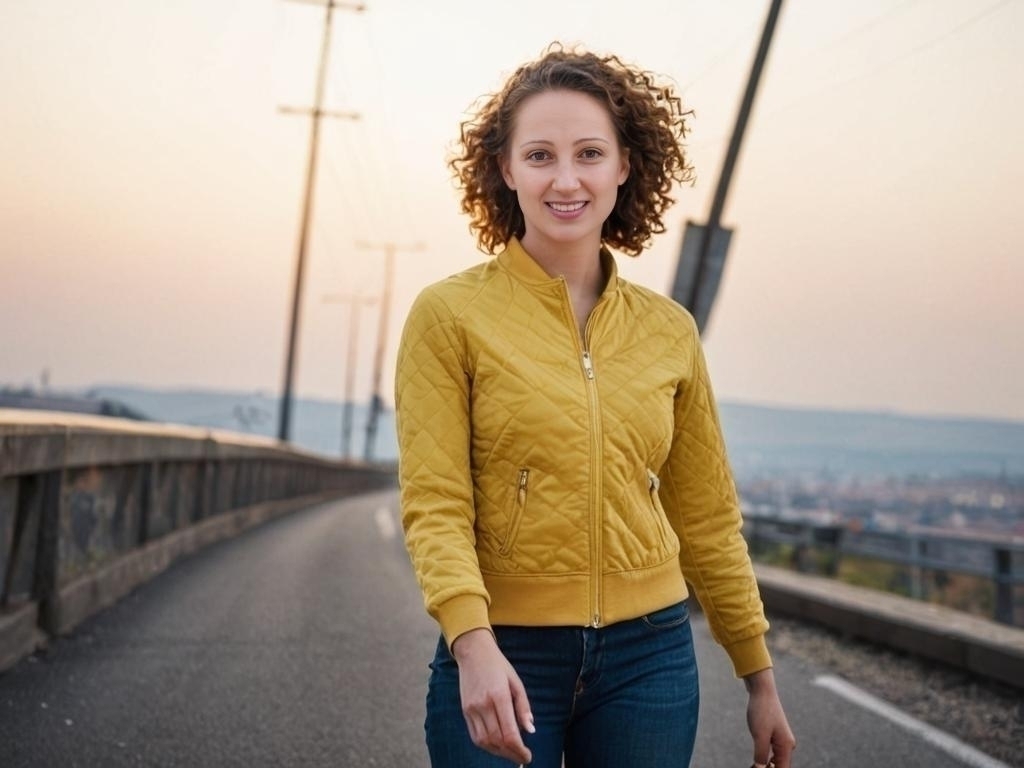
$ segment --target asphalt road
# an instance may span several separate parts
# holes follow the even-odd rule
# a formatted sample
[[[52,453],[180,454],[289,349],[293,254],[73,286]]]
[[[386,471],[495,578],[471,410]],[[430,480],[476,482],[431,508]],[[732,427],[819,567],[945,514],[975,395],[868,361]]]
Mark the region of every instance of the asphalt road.
[[[397,524],[397,496],[392,492],[364,496],[302,511],[212,547],[176,565],[39,654],[0,675],[0,768],[75,766],[373,766],[427,768],[422,738],[423,693],[437,630],[423,612]],[[776,653],[776,676],[798,740],[798,766],[944,768],[968,765],[999,768],[999,763],[958,758],[933,743],[942,737],[919,732],[837,694],[835,682],[805,660]],[[693,617],[701,669],[702,715],[693,768],[747,768],[753,757],[745,725],[745,695],[699,614]]]

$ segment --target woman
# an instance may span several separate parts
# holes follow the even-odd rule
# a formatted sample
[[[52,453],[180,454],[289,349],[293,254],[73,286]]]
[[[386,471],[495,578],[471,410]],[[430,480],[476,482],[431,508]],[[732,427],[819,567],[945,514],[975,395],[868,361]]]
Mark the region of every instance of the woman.
[[[755,764],[788,768],[795,742],[778,698],[764,637],[767,627],[741,529],[741,519],[696,327],[688,312],[670,300],[619,278],[610,248],[637,256],[662,225],[673,184],[692,178],[681,144],[687,116],[671,89],[617,58],[555,47],[522,67],[462,125],[460,153],[450,161],[480,246],[497,257],[425,289],[414,303],[404,329],[396,380],[402,515],[407,544],[428,610],[442,627],[427,694],[426,738],[433,765],[459,768],[530,763],[543,768],[688,766],[697,723],[697,675],[685,599],[692,584],[712,629],[749,691],[748,714]]]

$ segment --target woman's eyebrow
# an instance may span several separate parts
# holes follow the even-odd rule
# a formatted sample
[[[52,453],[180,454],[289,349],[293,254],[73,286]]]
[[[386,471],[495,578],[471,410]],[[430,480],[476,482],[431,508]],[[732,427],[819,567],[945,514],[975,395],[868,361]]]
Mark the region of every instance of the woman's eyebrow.
[[[573,141],[573,145],[584,143],[593,143],[597,142],[607,144],[611,143],[607,138],[599,137],[584,137]],[[545,139],[531,139],[520,143],[520,148],[535,144],[554,145],[553,141]]]

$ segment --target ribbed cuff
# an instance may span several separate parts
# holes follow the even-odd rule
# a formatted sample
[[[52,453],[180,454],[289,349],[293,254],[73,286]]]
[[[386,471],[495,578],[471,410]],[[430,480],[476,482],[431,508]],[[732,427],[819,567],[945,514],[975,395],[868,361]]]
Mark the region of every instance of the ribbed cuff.
[[[740,678],[753,673],[773,666],[764,635],[758,635],[724,647],[732,662],[736,676]]]
[[[437,607],[436,616],[449,649],[457,637],[473,629],[484,628],[490,629],[487,600],[482,596],[473,594],[456,596]]]

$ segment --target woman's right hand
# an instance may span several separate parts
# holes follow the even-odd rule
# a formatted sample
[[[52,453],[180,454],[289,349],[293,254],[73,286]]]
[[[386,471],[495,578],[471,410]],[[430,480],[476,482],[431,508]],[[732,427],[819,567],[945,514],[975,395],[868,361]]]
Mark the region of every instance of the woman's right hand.
[[[533,718],[525,689],[517,673],[499,649],[493,635],[488,629],[479,628],[460,635],[452,645],[452,652],[459,666],[460,693],[463,712],[473,744],[491,753],[520,764],[528,764],[533,757],[524,743],[519,729],[534,733]]]

